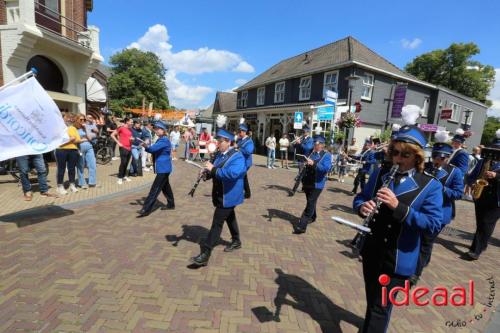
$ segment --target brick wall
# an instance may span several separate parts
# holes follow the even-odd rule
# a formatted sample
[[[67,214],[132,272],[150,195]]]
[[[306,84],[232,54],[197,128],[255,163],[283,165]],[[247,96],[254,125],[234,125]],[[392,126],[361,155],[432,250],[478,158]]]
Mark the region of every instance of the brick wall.
[[[4,0],[0,0],[0,25],[2,25],[6,24],[7,21],[6,16],[6,4]],[[0,86],[4,84],[3,73],[2,57],[1,44],[1,40],[0,43]]]

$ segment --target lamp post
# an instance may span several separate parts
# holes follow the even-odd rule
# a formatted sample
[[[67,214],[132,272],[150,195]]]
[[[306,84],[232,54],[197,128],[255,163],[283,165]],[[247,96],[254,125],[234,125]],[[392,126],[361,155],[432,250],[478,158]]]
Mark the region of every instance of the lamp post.
[[[351,112],[352,104],[351,106],[352,100],[352,90],[354,89],[355,85],[353,84],[362,77],[355,75],[355,70],[354,68],[352,74],[345,78],[348,82],[348,88],[349,86],[348,95],[348,111],[346,112]],[[345,148],[345,142],[347,141],[347,137],[346,137],[348,134],[345,127],[344,128],[344,141],[343,145]]]
[[[473,111],[468,109],[464,111],[465,113],[465,123],[462,124],[462,129],[465,131],[469,130],[470,126],[468,123],[468,120],[470,116],[470,113]]]

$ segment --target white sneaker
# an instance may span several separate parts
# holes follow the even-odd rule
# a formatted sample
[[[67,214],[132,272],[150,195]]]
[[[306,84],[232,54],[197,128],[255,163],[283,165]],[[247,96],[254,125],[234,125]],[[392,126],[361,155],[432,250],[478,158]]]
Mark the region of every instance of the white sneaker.
[[[271,166],[267,166],[268,169],[272,169],[272,167]]]
[[[118,157],[112,157],[112,160],[118,160],[120,158]]]
[[[128,182],[132,181],[132,179],[128,177],[124,177],[123,179]]]
[[[276,169],[276,168],[273,164],[272,169]]]
[[[69,190],[73,193],[79,192],[78,191],[78,190],[75,185],[74,183],[70,183],[69,188]]]
[[[60,195],[65,195],[69,193],[65,190],[63,185],[58,185],[57,192]]]
[[[119,178],[117,182],[118,185],[122,185],[123,183],[123,179],[121,178]]]

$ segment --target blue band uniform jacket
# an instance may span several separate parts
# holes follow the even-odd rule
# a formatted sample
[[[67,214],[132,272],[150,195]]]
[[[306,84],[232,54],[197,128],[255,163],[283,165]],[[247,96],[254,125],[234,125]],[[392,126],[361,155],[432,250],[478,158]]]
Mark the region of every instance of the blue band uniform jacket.
[[[383,272],[398,274],[402,276],[409,276],[415,273],[417,263],[419,255],[421,236],[422,232],[435,233],[440,230],[443,216],[443,187],[439,181],[427,173],[415,173],[402,179],[396,187],[393,182],[389,187],[397,196],[399,203],[395,210],[391,210],[383,204],[371,224],[372,234],[368,235],[361,253],[364,260],[378,262]],[[364,202],[371,200],[387,177],[389,169],[382,169],[375,169],[363,191],[354,198],[353,205],[354,210],[359,213],[359,209]]]
[[[239,138],[237,142],[237,145],[240,151],[244,157],[247,170],[253,165],[252,155],[254,151],[254,144],[253,140],[249,137],[247,135],[247,137],[243,139]]]
[[[469,166],[469,155],[465,149],[461,148],[458,149],[458,150],[453,153],[450,159],[449,164],[450,164],[456,167],[465,175],[467,174]]]
[[[488,180],[489,185],[485,187],[482,194],[480,198],[476,200],[476,203],[482,206],[487,207],[500,207],[500,186],[497,185],[500,181],[500,162],[492,162],[490,169],[491,171],[495,171],[497,174],[495,179]],[[476,181],[480,175],[481,169],[484,163],[484,159],[480,159],[468,177],[467,181],[468,185],[472,186]]]
[[[464,189],[464,183],[463,181],[464,177],[461,171],[457,168],[451,165],[446,165],[438,170],[435,174],[435,177],[440,181],[443,186],[443,216],[442,227],[450,223],[455,215],[454,208],[454,201],[461,199]]]
[[[146,152],[153,154],[154,165],[154,169],[155,173],[172,173],[171,147],[171,143],[167,136],[162,136],[152,145],[145,148]]]
[[[306,166],[306,172],[302,180],[303,186],[307,188],[323,189],[325,185],[326,181],[327,175],[331,167],[332,159],[332,155],[326,151],[320,152],[312,152],[309,157],[311,159],[314,161],[314,165],[310,166]]]
[[[226,154],[218,153],[213,164],[214,166],[209,175],[208,179],[213,178],[212,201],[215,207],[224,208],[232,208],[244,202],[244,177],[246,173],[246,168],[245,159],[241,152],[239,152],[232,148],[230,148]]]
[[[313,150],[314,146],[314,141],[312,137],[310,136],[306,137],[308,138],[303,139],[303,140],[300,145],[301,149],[303,155],[308,156],[310,155]]]

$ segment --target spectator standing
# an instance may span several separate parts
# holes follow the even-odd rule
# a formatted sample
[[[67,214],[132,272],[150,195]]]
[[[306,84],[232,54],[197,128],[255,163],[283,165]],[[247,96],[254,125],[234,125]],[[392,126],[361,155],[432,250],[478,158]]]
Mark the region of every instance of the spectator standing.
[[[75,126],[80,127],[79,120],[86,121],[83,116],[79,118],[75,115],[67,114],[63,117],[68,127],[67,132],[69,136],[69,141],[56,149],[57,173],[57,178],[58,194],[65,195],[68,193],[64,187],[64,177],[66,169],[68,170],[69,183],[69,190],[72,192],[78,192],[78,191],[75,185],[76,171],[76,166],[78,162],[79,156],[78,144],[82,141]]]
[[[120,163],[118,175],[118,180],[117,182],[120,186],[123,182],[123,180],[130,181],[132,180],[126,176],[127,168],[131,158],[131,146],[132,134],[131,130],[132,124],[132,119],[126,118],[124,120],[124,125],[120,127],[111,134],[111,138],[116,142],[119,147],[120,157]]]
[[[285,168],[289,170],[288,161],[288,151],[290,144],[287,134],[283,134],[282,138],[279,141],[280,154],[281,164],[281,168],[287,167]]]
[[[267,167],[270,169],[275,169],[275,164],[274,166],[275,160],[275,159],[276,139],[273,132],[271,133],[269,137],[266,139],[265,144],[267,148]]]
[[[144,122],[142,128],[143,135],[144,137],[144,141],[147,145],[151,145],[152,143],[152,132],[147,125],[150,123]],[[148,172],[153,170],[153,167],[150,168],[147,166],[149,154],[146,150],[144,146],[142,146],[141,157],[142,161],[142,165],[143,171]]]
[[[337,165],[338,163],[338,168],[339,182],[344,183],[347,169],[347,163],[349,158],[348,157],[346,153],[341,149],[338,153],[338,160]]]
[[[106,116],[105,123],[105,129],[104,134],[110,136],[117,128],[116,121],[114,116]],[[117,144],[113,139],[110,146],[111,150],[112,160],[116,160],[119,158],[115,156],[116,152],[116,146]]]
[[[208,132],[206,128],[202,128],[202,132],[199,137],[199,141],[205,142],[204,146],[200,144],[200,149],[206,149],[207,147],[208,142],[212,141],[211,140],[211,136]],[[204,160],[205,154],[204,153],[199,155],[202,160]]]
[[[143,131],[141,122],[137,120],[133,121],[133,126],[131,130],[133,139],[132,141],[131,150],[132,158],[132,162],[130,166],[130,172],[129,172],[131,176],[138,176],[143,177],[142,152],[142,148],[141,144],[147,139]]]
[[[194,137],[189,127],[184,132],[182,136],[185,144],[184,158],[185,160],[189,160],[190,154],[190,149],[191,143]]]
[[[20,156],[16,158],[17,165],[19,169],[21,182],[22,187],[25,201],[32,201],[32,188],[31,183],[29,179],[30,167],[30,160],[32,164],[37,172],[37,176],[39,187],[40,195],[44,197],[57,197],[57,195],[51,194],[48,190],[48,186],[46,178],[47,171],[45,165],[44,159],[42,154],[38,154],[34,155],[30,155]]]
[[[170,140],[172,148],[172,160],[177,160],[177,150],[179,146],[180,138],[179,126],[174,126],[174,128],[170,133]]]
[[[96,186],[96,161],[93,146],[95,142],[97,135],[93,130],[98,128],[90,122],[93,120],[87,116],[87,122],[85,122],[85,118],[79,116],[79,121],[81,124],[78,129],[78,133],[81,139],[81,142],[79,146],[80,150],[77,166],[78,174],[78,186],[85,189]],[[87,167],[89,176],[88,185],[84,175],[84,168]]]

